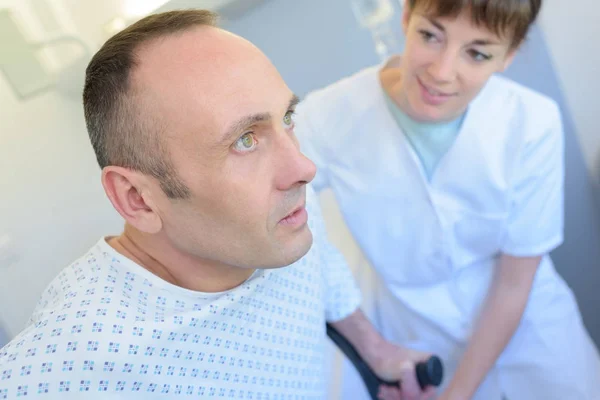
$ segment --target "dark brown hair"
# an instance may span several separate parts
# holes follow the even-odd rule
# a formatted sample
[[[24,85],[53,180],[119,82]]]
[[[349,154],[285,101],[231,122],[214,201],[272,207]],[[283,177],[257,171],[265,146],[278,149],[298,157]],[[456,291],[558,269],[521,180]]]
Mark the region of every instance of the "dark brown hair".
[[[511,47],[516,48],[524,41],[531,25],[536,21],[543,0],[407,0],[411,11],[416,11],[435,17],[456,17],[464,10],[468,10],[473,23],[478,26],[483,26],[500,37],[507,37],[511,39]]]
[[[110,38],[94,56],[87,67],[83,97],[84,112],[88,133],[99,164],[101,168],[111,165],[129,168],[155,177],[160,183],[162,189],[169,198],[184,198],[189,196],[189,190],[177,175],[161,137],[160,121],[150,113],[144,111],[143,106],[135,100],[135,90],[130,84],[131,73],[139,62],[137,52],[141,45],[162,37],[175,34],[199,26],[215,26],[217,18],[215,13],[204,10],[182,10],[151,15],[140,20]]]

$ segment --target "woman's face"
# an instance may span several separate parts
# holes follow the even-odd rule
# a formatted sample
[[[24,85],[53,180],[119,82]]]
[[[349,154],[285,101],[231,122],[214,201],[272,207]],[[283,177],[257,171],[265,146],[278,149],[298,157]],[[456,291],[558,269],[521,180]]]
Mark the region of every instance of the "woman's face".
[[[493,73],[502,71],[508,67],[512,60],[515,52],[511,47],[511,37],[500,37],[482,26],[475,26],[471,21],[468,11],[464,11],[456,18],[437,18],[419,13],[418,9],[411,11],[406,6],[403,18],[403,28],[406,38],[406,45],[401,64],[401,88],[398,100],[402,109],[414,119],[425,122],[439,122],[451,120],[461,115],[479,92]]]

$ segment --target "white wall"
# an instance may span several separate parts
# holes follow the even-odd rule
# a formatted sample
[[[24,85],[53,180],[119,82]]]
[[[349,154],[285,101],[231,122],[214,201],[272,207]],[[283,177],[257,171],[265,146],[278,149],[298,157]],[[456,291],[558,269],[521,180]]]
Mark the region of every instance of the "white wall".
[[[597,20],[600,15],[600,3],[596,0],[579,0],[575,1],[559,0],[546,0],[540,16],[540,23],[561,82],[571,112],[574,118],[578,135],[587,164],[596,184],[600,183],[600,131],[598,127],[598,114],[600,110],[600,54],[598,40],[600,36],[600,25]]]
[[[0,130],[0,191],[2,195],[0,210],[0,235],[9,244],[1,249],[2,255],[0,266],[0,323],[11,337],[23,327],[43,289],[57,273],[82,253],[104,234],[120,232],[121,222],[104,195],[99,180],[100,175],[85,128],[80,102],[63,98],[53,92],[22,104],[18,102],[4,80],[0,80],[0,119],[2,126]]]
[[[122,221],[106,198],[100,183],[100,172],[86,131],[80,95],[83,84],[83,73],[87,60],[83,60],[78,72],[67,76],[68,80],[80,80],[68,88],[77,91],[70,98],[56,92],[50,92],[25,101],[18,100],[0,73],[0,85],[0,202],[0,329],[10,338],[23,328],[43,290],[57,273],[81,255],[103,235],[120,233]],[[75,34],[87,44],[91,53],[95,52],[105,38],[104,24],[119,14],[123,8],[123,0],[110,0],[99,2],[91,0],[0,0],[0,8],[10,8],[29,41],[43,41],[60,34]],[[51,52],[49,61],[79,53],[68,48]],[[1,347],[6,338],[0,338]],[[52,11],[43,14],[40,10]]]
[[[19,101],[4,78],[0,74],[0,192],[2,196],[0,203],[0,329],[10,338],[23,328],[41,293],[55,275],[94,244],[101,235],[120,232],[122,222],[104,195],[100,182],[100,175],[85,127],[80,96],[69,98],[52,91],[24,101]],[[54,24],[43,25],[35,7],[42,1],[0,0],[0,8],[10,8],[30,41],[43,41],[57,34],[76,33],[88,43],[94,43],[102,30],[98,25],[95,31],[86,26],[87,18],[76,18],[66,10],[64,2],[52,1],[57,6]],[[103,2],[105,14],[93,9],[99,17],[113,16],[107,2]],[[69,76],[70,80],[83,78],[80,70],[77,75]],[[51,55],[69,55],[65,51]]]

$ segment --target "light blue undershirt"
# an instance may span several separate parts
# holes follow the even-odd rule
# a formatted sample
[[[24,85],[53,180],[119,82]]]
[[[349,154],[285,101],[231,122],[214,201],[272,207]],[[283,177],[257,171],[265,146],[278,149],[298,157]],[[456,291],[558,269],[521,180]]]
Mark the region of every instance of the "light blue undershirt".
[[[411,118],[397,106],[386,92],[385,96],[388,107],[399,127],[404,133],[420,160],[429,181],[430,180],[439,162],[452,145],[460,130],[464,118],[464,114],[455,120],[443,123],[424,123],[416,121]]]

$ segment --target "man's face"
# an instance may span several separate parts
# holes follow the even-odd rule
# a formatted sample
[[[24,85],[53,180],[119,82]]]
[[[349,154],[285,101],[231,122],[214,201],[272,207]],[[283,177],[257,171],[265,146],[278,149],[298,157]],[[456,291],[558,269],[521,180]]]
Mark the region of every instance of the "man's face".
[[[312,243],[312,235],[306,223],[305,185],[314,178],[315,165],[300,153],[298,143],[294,135],[293,111],[297,100],[269,60],[258,50],[245,40],[214,28],[199,28],[152,43],[139,51],[140,64],[132,76],[134,96],[142,101],[146,112],[154,113],[161,125],[159,129],[177,173],[190,190],[191,197],[181,200],[169,200],[155,184],[152,189],[156,210],[163,222],[160,234],[183,256],[245,268],[269,268],[289,265],[307,253]]]

